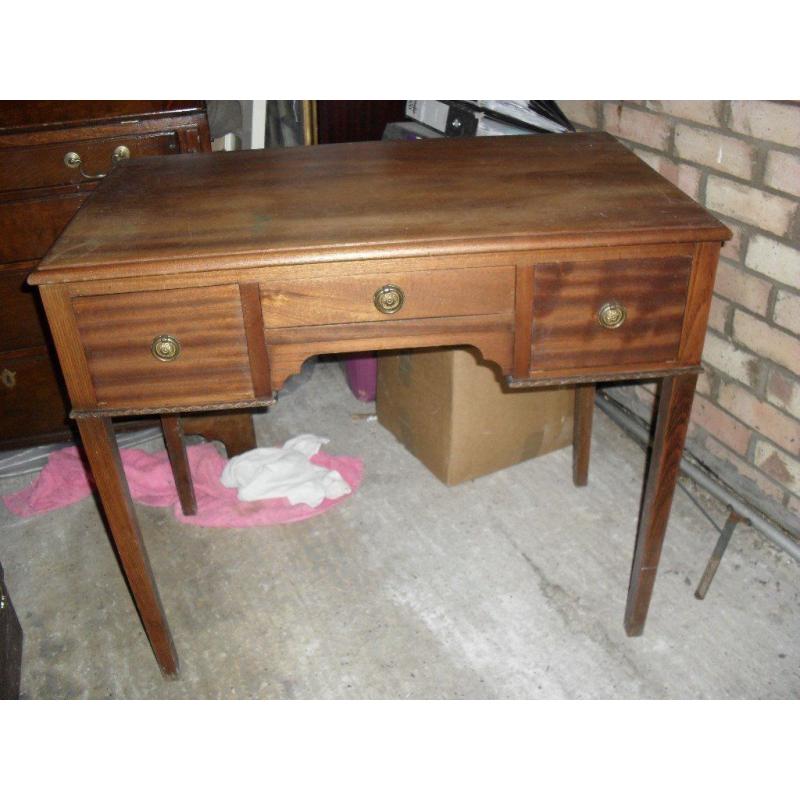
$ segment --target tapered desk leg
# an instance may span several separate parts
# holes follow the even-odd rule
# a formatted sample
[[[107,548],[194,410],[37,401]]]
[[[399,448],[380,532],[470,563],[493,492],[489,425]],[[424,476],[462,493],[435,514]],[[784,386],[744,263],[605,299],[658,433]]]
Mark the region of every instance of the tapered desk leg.
[[[647,474],[636,542],[625,615],[625,631],[630,636],[638,636],[643,633],[679,470],[694,394],[697,374],[665,378],[662,382],[653,447]]]
[[[109,418],[83,418],[78,420],[79,431],[112,536],[116,545],[130,589],[147,635],[161,670],[167,676],[176,676],[178,671],[178,659],[136,519],[111,422]]]
[[[595,384],[577,386],[575,390],[575,406],[573,420],[573,481],[575,486],[586,486],[588,482],[588,475],[590,456],[592,426],[595,396]]]
[[[197,511],[197,506],[189,463],[182,430],[181,419],[178,414],[161,415],[162,427],[166,448],[172,469],[173,476],[181,506],[184,515],[194,515]]]

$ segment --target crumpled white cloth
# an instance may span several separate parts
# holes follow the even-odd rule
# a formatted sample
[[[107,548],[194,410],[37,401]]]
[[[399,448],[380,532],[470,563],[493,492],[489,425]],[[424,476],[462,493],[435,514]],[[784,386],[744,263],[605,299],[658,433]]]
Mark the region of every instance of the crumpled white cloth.
[[[238,488],[237,496],[240,501],[251,501],[286,497],[292,505],[304,503],[315,509],[326,499],[335,499],[351,493],[351,488],[338,471],[328,469],[312,463],[310,459],[329,439],[309,434],[302,434],[287,441],[281,448],[269,447],[253,449],[231,459],[222,472],[221,481],[226,488]]]

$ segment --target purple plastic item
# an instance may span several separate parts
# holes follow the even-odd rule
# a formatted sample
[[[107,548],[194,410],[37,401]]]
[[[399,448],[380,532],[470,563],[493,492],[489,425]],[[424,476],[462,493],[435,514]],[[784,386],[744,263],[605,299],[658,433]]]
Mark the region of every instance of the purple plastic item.
[[[348,385],[355,397],[363,402],[370,402],[375,401],[377,385],[377,359],[375,355],[370,353],[357,353],[345,360],[345,371]]]

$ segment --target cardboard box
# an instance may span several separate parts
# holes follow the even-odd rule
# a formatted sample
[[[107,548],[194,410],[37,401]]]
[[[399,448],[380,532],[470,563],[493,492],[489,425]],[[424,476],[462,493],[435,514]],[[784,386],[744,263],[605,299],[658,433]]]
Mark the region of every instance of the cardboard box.
[[[419,350],[407,353],[379,356],[377,399],[377,419],[445,484],[454,485],[572,444],[574,390],[561,388],[507,389],[497,366],[483,361],[472,347]]]

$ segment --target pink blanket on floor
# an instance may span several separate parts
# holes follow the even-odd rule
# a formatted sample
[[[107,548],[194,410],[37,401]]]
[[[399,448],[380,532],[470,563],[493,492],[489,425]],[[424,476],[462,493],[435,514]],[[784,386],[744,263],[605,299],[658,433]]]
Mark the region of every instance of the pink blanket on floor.
[[[197,504],[197,515],[185,516],[181,510],[166,451],[152,454],[136,449],[121,449],[121,458],[133,500],[155,507],[172,507],[175,517],[182,522],[199,526],[237,528],[289,523],[313,517],[346,499],[326,500],[315,509],[304,504],[292,505],[285,498],[243,503],[237,499],[237,490],[225,488],[219,479],[227,462],[212,444],[204,443],[187,447]],[[90,478],[75,446],[53,452],[44,468],[31,485],[14,494],[3,497],[5,504],[12,513],[22,517],[29,517],[73,504],[91,494]],[[335,457],[321,451],[311,458],[312,463],[338,471],[354,492],[360,484],[363,473],[363,462],[359,459],[345,456]]]

